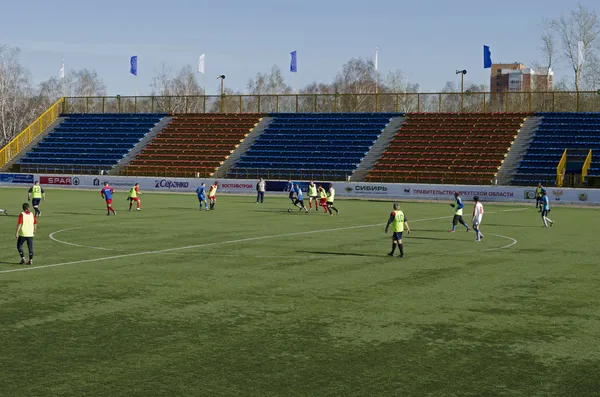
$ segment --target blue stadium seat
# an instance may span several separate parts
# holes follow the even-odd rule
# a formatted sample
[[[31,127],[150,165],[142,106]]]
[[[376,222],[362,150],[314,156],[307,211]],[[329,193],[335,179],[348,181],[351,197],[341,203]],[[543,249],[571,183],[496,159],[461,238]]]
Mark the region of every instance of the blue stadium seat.
[[[344,179],[353,173],[371,147],[392,118],[402,116],[397,113],[341,113],[323,114],[301,113],[280,113],[272,115],[274,119],[268,127],[232,168],[228,175],[230,177],[253,177],[260,175],[276,179]]]
[[[542,121],[535,133],[527,151],[517,169],[517,172],[511,183],[515,185],[534,185],[539,182],[553,186],[556,182],[556,169],[565,149],[575,149],[571,153],[582,153],[574,159],[570,154],[569,160],[584,162],[586,150],[600,150],[600,113],[576,113],[560,112],[558,113],[538,113],[537,116],[542,116]],[[600,163],[592,163],[588,175],[600,176]]]
[[[16,166],[20,172],[69,173],[97,173],[101,170],[108,170],[115,166],[166,114],[70,114],[62,116],[67,118],[17,162]]]

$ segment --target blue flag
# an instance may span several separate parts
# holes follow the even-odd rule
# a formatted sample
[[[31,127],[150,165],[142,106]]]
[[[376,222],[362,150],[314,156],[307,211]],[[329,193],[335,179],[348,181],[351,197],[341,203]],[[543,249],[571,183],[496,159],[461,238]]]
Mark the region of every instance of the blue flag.
[[[486,45],[483,46],[484,65],[484,69],[486,68],[490,68],[492,67],[492,63],[490,47]]]
[[[297,72],[297,51],[293,51],[292,50],[291,55],[290,72]]]
[[[132,56],[130,60],[130,73],[136,76],[137,76],[137,56]]]

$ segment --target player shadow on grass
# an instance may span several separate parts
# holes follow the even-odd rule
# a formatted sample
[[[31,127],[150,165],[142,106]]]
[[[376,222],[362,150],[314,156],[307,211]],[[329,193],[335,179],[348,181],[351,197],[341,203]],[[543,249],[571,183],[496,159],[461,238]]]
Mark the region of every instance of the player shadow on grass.
[[[52,214],[67,215],[97,215],[103,211],[91,212],[77,212],[73,211],[71,212],[52,212]]]
[[[532,228],[538,228],[541,226],[535,225],[516,225],[512,224],[509,226],[513,227]],[[486,223],[485,226],[493,226],[506,227],[506,224],[502,224]],[[483,228],[483,223],[482,226]]]
[[[379,257],[382,255],[370,254],[352,253],[344,252],[340,252],[320,251],[296,250],[298,251],[295,252],[300,253],[304,253],[322,255],[330,255],[349,256],[370,257]]]
[[[437,240],[442,241],[440,240],[456,241],[456,239],[452,238],[442,238],[432,237],[416,236],[410,235],[412,236],[408,236],[405,238],[412,240]]]

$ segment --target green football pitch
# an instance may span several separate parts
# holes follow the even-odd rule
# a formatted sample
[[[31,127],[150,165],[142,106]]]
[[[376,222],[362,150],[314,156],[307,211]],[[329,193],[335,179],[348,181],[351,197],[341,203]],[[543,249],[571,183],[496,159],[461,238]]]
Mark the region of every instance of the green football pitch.
[[[404,239],[406,259],[389,258],[391,239],[383,230],[392,207],[391,202],[339,200],[340,216],[286,211],[291,206],[288,198],[267,196],[264,205],[255,204],[253,197],[219,195],[216,211],[199,212],[195,195],[144,194],[142,212],[128,212],[124,193],[115,193],[116,216],[107,217],[99,192],[47,190],[36,237],[34,266],[18,265],[14,233],[19,210],[27,189],[0,189],[0,208],[8,208],[10,216],[0,216],[0,396],[131,396],[600,396],[600,212],[596,209],[554,207],[551,216],[556,226],[544,230],[538,212],[531,206],[485,204],[482,243],[460,226],[454,234],[449,233],[452,211],[447,203],[401,203],[414,233]]]

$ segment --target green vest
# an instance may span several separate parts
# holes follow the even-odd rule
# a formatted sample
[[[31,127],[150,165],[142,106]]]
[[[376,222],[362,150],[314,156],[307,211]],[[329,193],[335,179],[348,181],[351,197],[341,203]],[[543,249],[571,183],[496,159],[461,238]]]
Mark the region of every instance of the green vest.
[[[332,187],[329,191],[329,193],[327,201],[333,203],[335,198],[335,191]]]
[[[308,188],[309,193],[309,197],[316,197],[317,195],[317,191],[316,186],[312,185],[314,186],[309,185]]]
[[[400,210],[396,210],[398,211],[394,211],[394,220],[393,220],[391,225],[392,227],[392,231],[396,233],[399,232],[403,232],[404,230],[404,225],[405,217],[404,213]]]
[[[132,198],[137,198],[137,193],[135,189],[135,187],[132,187],[129,192],[129,197]]]
[[[42,190],[41,186],[34,185],[32,188],[32,198],[37,199],[41,199],[42,197]]]
[[[26,213],[25,212],[21,213],[22,218],[22,222],[21,227],[19,231],[19,236],[24,237],[34,237],[34,228],[35,220],[34,215],[30,212]]]

